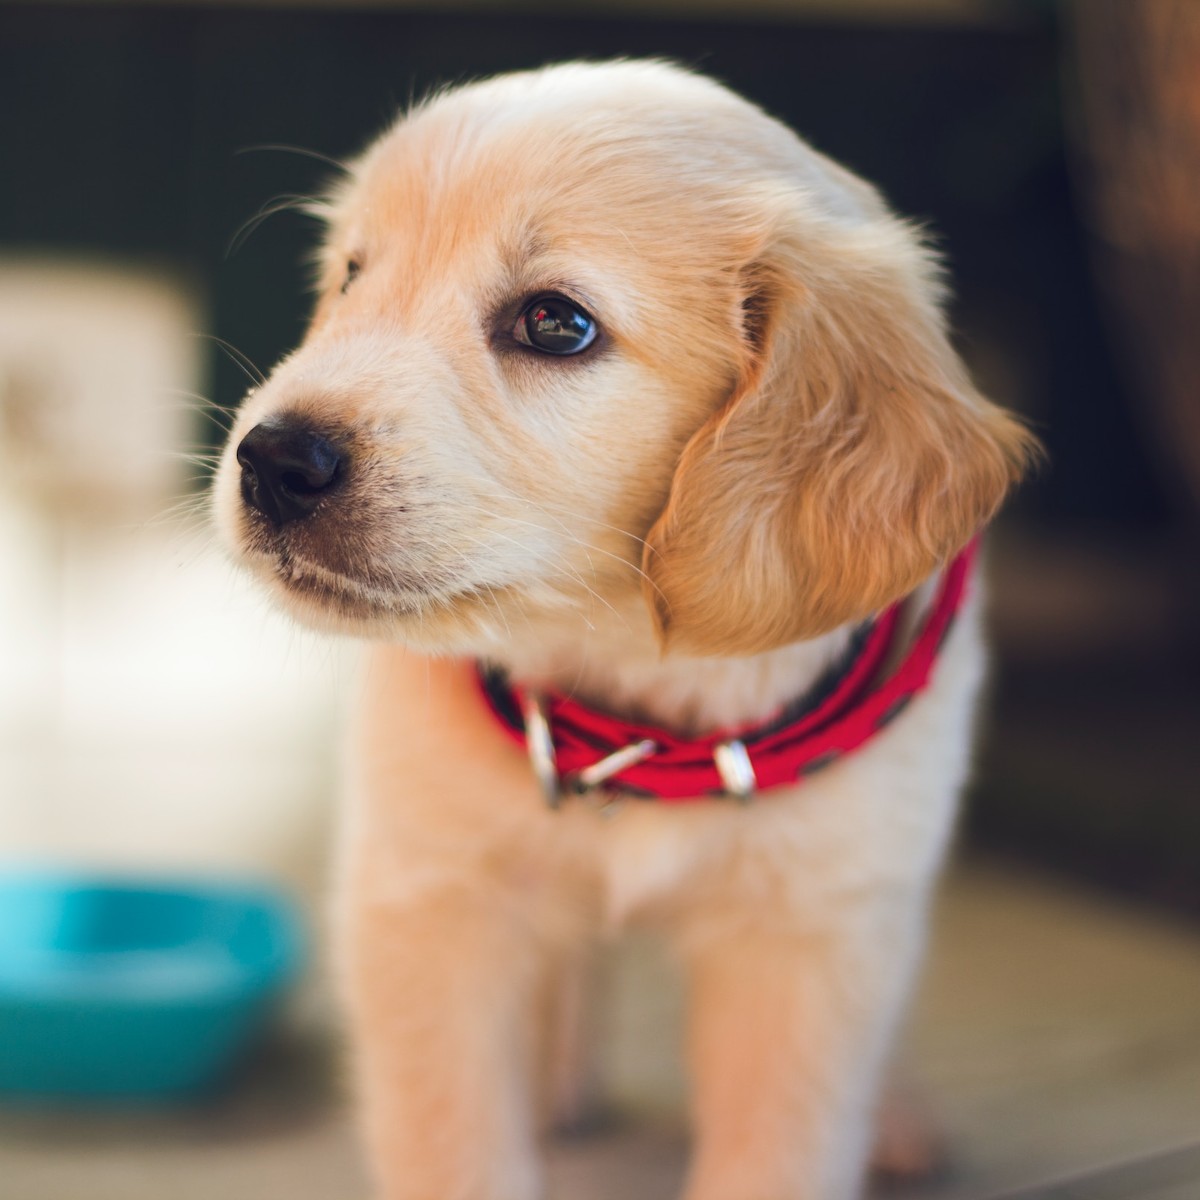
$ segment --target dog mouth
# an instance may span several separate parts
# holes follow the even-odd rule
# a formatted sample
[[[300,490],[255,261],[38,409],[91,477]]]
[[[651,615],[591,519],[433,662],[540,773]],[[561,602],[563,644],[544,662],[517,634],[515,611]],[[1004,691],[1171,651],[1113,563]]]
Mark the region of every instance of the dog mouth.
[[[440,628],[452,620],[468,620],[483,593],[494,603],[498,584],[478,583],[463,572],[469,561],[449,563],[438,560],[436,542],[427,546],[422,532],[409,525],[398,531],[379,527],[380,522],[359,511],[349,517],[341,511],[316,511],[309,518],[277,525],[260,512],[243,504],[231,532],[238,559],[274,594],[275,601],[306,625],[367,636],[403,631],[405,636],[423,631],[433,622]]]
[[[280,539],[272,545],[263,544],[263,540],[255,539],[258,544],[247,547],[246,558],[271,579],[286,595],[334,616],[363,620],[412,615],[417,615],[434,603],[440,592],[430,581],[396,570],[389,570],[387,580],[378,579],[367,573],[349,573],[322,563],[310,555],[298,551]]]
[[[310,600],[324,603],[337,609],[367,607],[375,609],[383,608],[375,589],[354,578],[302,558],[286,548],[281,548],[277,553],[272,568],[275,579],[289,591]]]

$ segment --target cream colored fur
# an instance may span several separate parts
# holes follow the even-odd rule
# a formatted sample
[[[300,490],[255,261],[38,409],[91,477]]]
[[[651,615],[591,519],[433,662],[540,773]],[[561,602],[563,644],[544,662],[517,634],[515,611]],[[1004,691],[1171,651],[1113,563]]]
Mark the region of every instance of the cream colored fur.
[[[330,200],[319,300],[307,340],[244,404],[216,488],[217,517],[234,551],[301,620],[374,638],[355,747],[340,906],[346,988],[371,1156],[385,1200],[530,1200],[539,1194],[534,1056],[545,1037],[543,995],[598,937],[632,920],[655,921],[676,944],[688,973],[696,1145],[686,1200],[849,1200],[862,1188],[881,1073],[920,958],[928,901],[967,766],[972,706],[984,665],[975,601],[956,624],[928,690],[867,747],[795,789],[763,795],[751,806],[624,804],[613,818],[579,802],[548,812],[524,760],[479,704],[468,659],[484,655],[529,684],[547,684],[687,732],[758,720],[804,692],[844,646],[848,627],[924,582],[989,518],[1030,452],[1028,436],[975,393],[946,341],[931,257],[870,188],[719,85],[664,64],[562,66],[456,89],[419,106],[374,144]],[[306,420],[350,449],[348,478],[309,518],[272,532],[240,500],[233,448],[255,423],[282,415]],[[578,359],[550,359],[513,343],[508,332],[521,300],[551,290],[577,301],[600,322],[601,341]]]

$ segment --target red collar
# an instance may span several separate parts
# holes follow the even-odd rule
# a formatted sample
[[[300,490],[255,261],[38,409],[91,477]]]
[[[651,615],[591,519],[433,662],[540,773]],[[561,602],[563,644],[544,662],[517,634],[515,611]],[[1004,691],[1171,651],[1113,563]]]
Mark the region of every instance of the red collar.
[[[506,732],[528,750],[532,767],[550,805],[557,807],[563,795],[582,794],[598,787],[635,797],[676,803],[729,795],[747,801],[755,792],[798,782],[864,744],[882,729],[925,687],[943,643],[964,600],[978,544],[972,541],[945,569],[938,594],[898,665],[882,679],[881,672],[897,650],[904,601],[898,602],[858,633],[848,659],[802,701],[761,726],[689,739],[592,709],[570,697],[552,693],[536,693],[509,682],[503,674],[479,664],[477,674],[484,698]]]

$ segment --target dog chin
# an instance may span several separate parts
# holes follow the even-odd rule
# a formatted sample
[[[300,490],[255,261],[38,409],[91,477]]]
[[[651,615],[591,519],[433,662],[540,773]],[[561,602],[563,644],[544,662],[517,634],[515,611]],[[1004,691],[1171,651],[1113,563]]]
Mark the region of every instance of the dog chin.
[[[443,593],[410,588],[387,589],[350,578],[318,565],[299,562],[289,554],[245,550],[242,555],[242,563],[265,585],[280,608],[301,624],[322,633],[403,643],[425,653],[440,655],[474,655],[494,639],[489,632],[485,605],[469,591]]]

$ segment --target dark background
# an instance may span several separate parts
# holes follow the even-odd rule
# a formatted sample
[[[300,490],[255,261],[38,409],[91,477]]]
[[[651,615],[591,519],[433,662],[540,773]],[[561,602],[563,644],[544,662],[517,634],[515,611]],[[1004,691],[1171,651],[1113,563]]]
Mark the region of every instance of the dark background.
[[[307,305],[305,255],[318,229],[298,213],[281,212],[240,240],[242,225],[279,196],[312,195],[332,173],[320,160],[263,146],[288,145],[343,159],[364,146],[409,98],[441,83],[574,57],[665,55],[716,75],[792,125],[819,148],[879,184],[898,209],[930,227],[950,262],[957,342],[988,392],[1026,415],[1047,445],[1050,465],[1017,496],[996,541],[996,611],[1000,659],[994,690],[994,730],[984,748],[968,834],[973,841],[1045,861],[1178,907],[1196,909],[1200,898],[1200,704],[1191,590],[1196,545],[1194,516],[1163,468],[1094,273],[1081,154],[1073,141],[1074,73],[1065,14],[1052,4],[993,5],[995,18],[971,23],[887,24],[809,19],[636,19],[520,10],[503,14],[42,4],[0,7],[0,252],[80,253],[163,266],[189,279],[209,301],[208,329],[265,369],[301,337]],[[246,384],[239,367],[213,349],[210,392],[221,405],[234,406]]]

